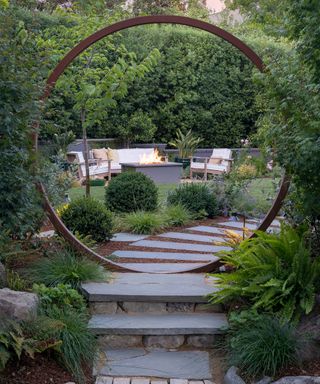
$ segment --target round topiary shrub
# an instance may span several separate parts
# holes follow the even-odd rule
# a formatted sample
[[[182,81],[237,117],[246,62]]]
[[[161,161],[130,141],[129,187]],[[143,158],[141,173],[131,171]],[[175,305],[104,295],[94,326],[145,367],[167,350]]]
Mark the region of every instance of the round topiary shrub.
[[[151,211],[157,209],[158,197],[158,191],[156,185],[150,178],[143,174],[138,172],[125,172],[112,179],[106,189],[106,204],[112,211],[125,212],[129,212],[141,210],[146,211]]]
[[[185,207],[196,219],[206,217],[211,217],[215,216],[218,212],[218,205],[214,194],[206,184],[191,183],[187,183],[181,185],[177,188],[168,194],[167,201],[168,205],[181,205]]]
[[[90,235],[92,239],[98,242],[110,240],[112,236],[112,214],[101,202],[91,197],[81,197],[71,202],[61,213],[61,219],[72,232],[77,232],[80,234],[85,236]]]

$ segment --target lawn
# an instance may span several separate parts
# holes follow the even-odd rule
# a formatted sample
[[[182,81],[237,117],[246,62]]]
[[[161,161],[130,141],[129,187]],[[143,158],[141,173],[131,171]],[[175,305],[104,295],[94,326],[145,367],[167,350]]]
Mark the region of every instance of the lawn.
[[[279,184],[279,180],[274,180],[270,178],[259,178],[253,180],[248,187],[251,195],[258,201],[265,201],[267,196],[274,196],[275,190],[274,183]],[[164,203],[167,195],[169,191],[175,189],[177,186],[177,184],[158,184],[159,192],[160,203]],[[91,187],[91,196],[103,202],[106,200],[104,198],[105,194],[105,187],[101,186]],[[72,200],[85,194],[85,187],[74,187],[68,191],[70,199]],[[270,204],[271,207],[271,201]]]
[[[158,184],[159,193],[159,197],[160,203],[163,203],[166,199],[166,197],[169,191],[175,189],[177,186],[177,184]],[[96,187],[91,187],[91,196],[103,202],[105,201],[105,187],[101,186],[94,186]],[[72,200],[81,196],[84,196],[85,192],[85,188],[83,187],[73,187],[75,188],[71,188],[68,192],[71,199]]]

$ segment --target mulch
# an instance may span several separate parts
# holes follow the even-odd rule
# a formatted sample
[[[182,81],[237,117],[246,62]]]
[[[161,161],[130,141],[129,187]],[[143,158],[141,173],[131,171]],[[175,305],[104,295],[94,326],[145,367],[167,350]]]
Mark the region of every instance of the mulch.
[[[10,363],[3,372],[0,373],[0,384],[65,384],[69,382],[76,382],[72,375],[62,367],[52,358],[44,354],[42,355],[38,355],[33,359],[23,356],[19,363]],[[91,368],[86,368],[85,373],[86,379],[85,384],[94,384],[94,379],[91,373]]]
[[[307,362],[303,362],[300,366],[292,366],[285,369],[284,369],[278,373],[277,378],[278,379],[285,376],[320,376],[320,361],[319,359],[315,359]]]

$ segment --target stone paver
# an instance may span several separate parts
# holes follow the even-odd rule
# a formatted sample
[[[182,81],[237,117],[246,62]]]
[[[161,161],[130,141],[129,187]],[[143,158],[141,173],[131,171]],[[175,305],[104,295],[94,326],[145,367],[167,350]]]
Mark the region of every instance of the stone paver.
[[[188,380],[182,379],[171,379],[170,382],[170,384],[188,384]]]
[[[131,384],[148,384],[150,383],[150,379],[148,378],[134,378],[131,380]]]
[[[174,232],[167,232],[162,234],[158,235],[158,237],[162,237],[175,239],[184,240],[196,241],[200,242],[211,243],[214,241],[222,241],[224,240],[220,237],[209,236],[192,234],[188,233]]]
[[[191,253],[173,252],[162,252],[134,251],[128,250],[130,251],[115,251],[112,255],[120,258],[141,259],[173,260],[186,261],[190,260],[195,261],[214,261],[220,259],[210,254]]]
[[[94,282],[82,284],[82,289],[89,301],[135,301],[158,302],[189,302],[206,303],[205,296],[217,290],[214,284],[214,278],[210,277],[206,277],[202,274],[191,273],[179,274],[160,274],[138,273],[113,273],[113,279],[108,283],[96,283]]]
[[[114,378],[113,383],[114,384],[130,384],[131,380],[132,379],[124,377],[120,377],[118,378]]]
[[[214,246],[202,244],[182,243],[171,242],[152,240],[141,240],[129,245],[135,246],[153,248],[172,249],[181,250],[185,250],[199,252],[210,252],[214,253],[223,250],[230,250],[230,247],[218,246]]]
[[[211,379],[209,360],[209,353],[202,351],[192,351],[176,352],[157,350],[147,351],[141,348],[133,349],[108,349],[105,351],[107,360],[105,366],[100,369],[99,375],[147,377],[161,378],[194,379]]]
[[[141,235],[129,233],[117,233],[115,234],[114,234],[111,240],[111,241],[126,242],[130,242],[135,241],[142,240],[150,236],[148,235]]]
[[[99,314],[93,315],[89,322],[88,326],[94,333],[101,334],[113,334],[120,335],[124,334],[133,335],[203,335],[218,334],[222,332],[222,328],[227,326],[227,322],[225,314],[219,313],[197,313],[147,314],[142,313],[133,315],[125,314],[107,315],[109,314]]]
[[[205,232],[215,234],[225,235],[224,229],[212,226],[194,226],[186,229],[189,230],[201,232]],[[237,233],[242,235],[242,231],[236,230],[233,231]]]
[[[227,227],[236,228],[243,228],[243,222],[242,220],[240,221],[230,221],[220,222],[216,224],[218,225],[222,225]],[[257,229],[257,224],[253,224],[253,223],[246,222],[245,227],[246,228],[250,230],[254,230]]]
[[[148,273],[175,273],[192,270],[191,269],[200,267],[205,265],[207,263],[121,263],[122,266],[129,268],[133,270],[140,271]]]
[[[96,380],[95,384],[112,384],[113,382],[113,378],[111,377],[98,376],[96,379]]]

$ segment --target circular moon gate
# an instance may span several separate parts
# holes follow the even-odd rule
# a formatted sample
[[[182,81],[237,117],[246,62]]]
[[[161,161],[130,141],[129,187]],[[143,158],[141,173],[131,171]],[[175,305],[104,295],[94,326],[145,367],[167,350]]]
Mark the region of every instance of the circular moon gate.
[[[238,49],[262,72],[264,69],[264,65],[261,59],[253,50],[240,40],[226,31],[214,25],[198,20],[186,17],[178,16],[144,16],[126,20],[116,23],[100,30],[83,40],[70,51],[60,62],[55,68],[47,80],[45,91],[42,100],[44,101],[48,98],[58,79],[71,62],[86,49],[96,42],[107,36],[116,32],[136,26],[151,24],[178,24],[197,28],[208,32],[219,37],[228,42]],[[57,232],[61,235],[77,250],[112,270],[127,272],[143,272],[141,271],[122,267],[121,265],[106,259],[95,252],[79,241],[68,229],[59,218],[49,200],[43,185],[39,183],[38,188],[42,195],[44,200],[44,207],[50,220],[54,226]],[[260,225],[258,229],[264,231],[267,229],[276,216],[288,191],[289,185],[289,178],[284,176],[278,193],[271,208]],[[200,267],[181,271],[178,273],[193,272],[210,272],[217,266],[216,262],[210,262]],[[38,135],[34,133],[33,140],[34,147],[37,152],[38,144]],[[39,128],[39,122],[36,127]]]

